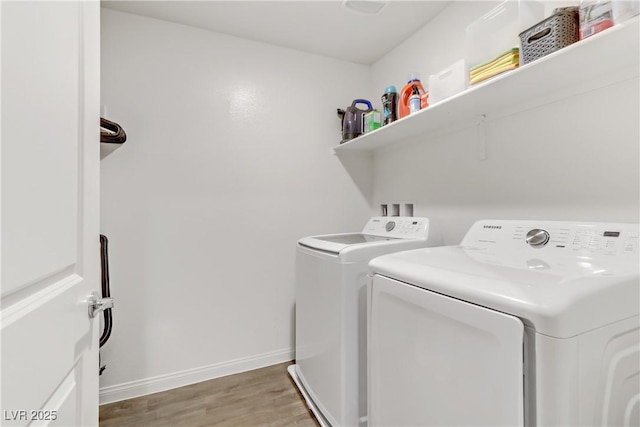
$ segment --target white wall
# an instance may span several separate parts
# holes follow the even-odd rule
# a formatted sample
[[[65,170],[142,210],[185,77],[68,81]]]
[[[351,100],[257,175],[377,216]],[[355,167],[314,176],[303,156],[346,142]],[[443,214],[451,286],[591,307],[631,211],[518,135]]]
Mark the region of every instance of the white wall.
[[[293,355],[294,263],[296,239],[307,235],[360,229],[368,218],[371,168],[358,166],[368,159],[355,159],[349,173],[330,149],[341,139],[335,110],[366,94],[370,87],[370,68],[102,8],[102,104],[106,106],[106,117],[122,124],[129,138],[125,145],[102,161],[102,232],[109,237],[112,291],[115,300],[113,335],[101,353],[107,368],[101,379],[102,403],[290,359]]]
[[[293,339],[293,275],[296,238],[306,235],[358,229],[369,215],[378,213],[379,202],[415,201],[415,215],[429,216],[443,227],[446,244],[458,243],[473,220],[490,217],[505,218],[638,222],[640,183],[637,79],[499,118],[488,118],[488,160],[479,160],[474,129],[462,129],[427,140],[419,136],[409,143],[378,153],[372,160],[355,156],[334,157],[330,151],[340,138],[335,108],[347,106],[353,98],[368,97],[380,108],[379,96],[390,83],[401,88],[408,73],[419,70],[425,78],[463,57],[465,27],[498,2],[455,2],[420,31],[370,68],[150,19],[103,9],[102,34],[102,101],[107,107],[107,117],[124,124],[130,141],[102,162],[102,231],[111,238],[111,277],[116,304],[114,334],[102,354],[108,368],[101,380],[103,402],[291,358]],[[548,2],[546,12],[566,2]]]
[[[415,214],[430,217],[444,227],[445,244],[458,244],[465,232],[476,219],[493,218],[638,222],[640,185],[639,144],[639,91],[637,78],[518,113],[487,119],[488,160],[479,160],[476,129],[472,127],[433,137],[417,136],[410,143],[378,153],[374,160],[374,213],[381,202],[412,201],[416,203]],[[415,35],[372,66],[373,85],[381,92],[386,85],[394,84],[400,89],[408,72],[419,70],[425,80],[429,73],[436,73],[464,56],[465,27],[495,5],[488,2],[455,2]],[[568,2],[546,2],[547,15],[555,7]]]

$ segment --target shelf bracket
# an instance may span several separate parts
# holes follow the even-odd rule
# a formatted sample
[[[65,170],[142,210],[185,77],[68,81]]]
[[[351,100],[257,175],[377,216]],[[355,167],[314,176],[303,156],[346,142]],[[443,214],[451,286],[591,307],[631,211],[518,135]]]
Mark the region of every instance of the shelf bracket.
[[[486,116],[487,115],[483,114],[480,116],[480,120],[476,126],[477,130],[477,136],[478,144],[477,142],[479,160],[487,160],[487,141],[486,120]]]

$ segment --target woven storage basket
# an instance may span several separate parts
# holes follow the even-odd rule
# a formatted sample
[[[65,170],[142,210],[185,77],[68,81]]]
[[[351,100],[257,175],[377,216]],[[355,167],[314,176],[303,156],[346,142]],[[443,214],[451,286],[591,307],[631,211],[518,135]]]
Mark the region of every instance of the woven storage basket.
[[[526,64],[565,47],[578,41],[579,39],[579,27],[578,8],[576,7],[557,9],[553,15],[519,34],[521,42],[521,63]]]

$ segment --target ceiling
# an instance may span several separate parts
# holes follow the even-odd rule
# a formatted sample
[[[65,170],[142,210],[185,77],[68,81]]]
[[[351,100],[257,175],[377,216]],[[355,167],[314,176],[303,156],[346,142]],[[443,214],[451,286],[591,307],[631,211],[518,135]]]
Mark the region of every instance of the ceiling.
[[[410,1],[390,0],[380,13],[371,15],[346,9],[341,0],[256,1],[228,0],[193,1],[189,0],[159,1],[122,0],[108,1],[102,0],[101,6],[108,8],[192,26],[226,34],[362,64],[372,64],[414,33],[448,5],[450,1]]]

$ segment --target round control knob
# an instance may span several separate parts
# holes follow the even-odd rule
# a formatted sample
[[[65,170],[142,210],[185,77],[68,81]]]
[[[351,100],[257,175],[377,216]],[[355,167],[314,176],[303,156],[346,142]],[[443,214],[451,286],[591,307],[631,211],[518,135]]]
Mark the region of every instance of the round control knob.
[[[387,232],[388,232],[392,231],[395,227],[396,225],[395,221],[388,221],[385,227]]]
[[[550,238],[549,234],[546,230],[540,229],[532,229],[527,233],[526,238],[526,243],[533,247],[541,247],[547,244]]]

